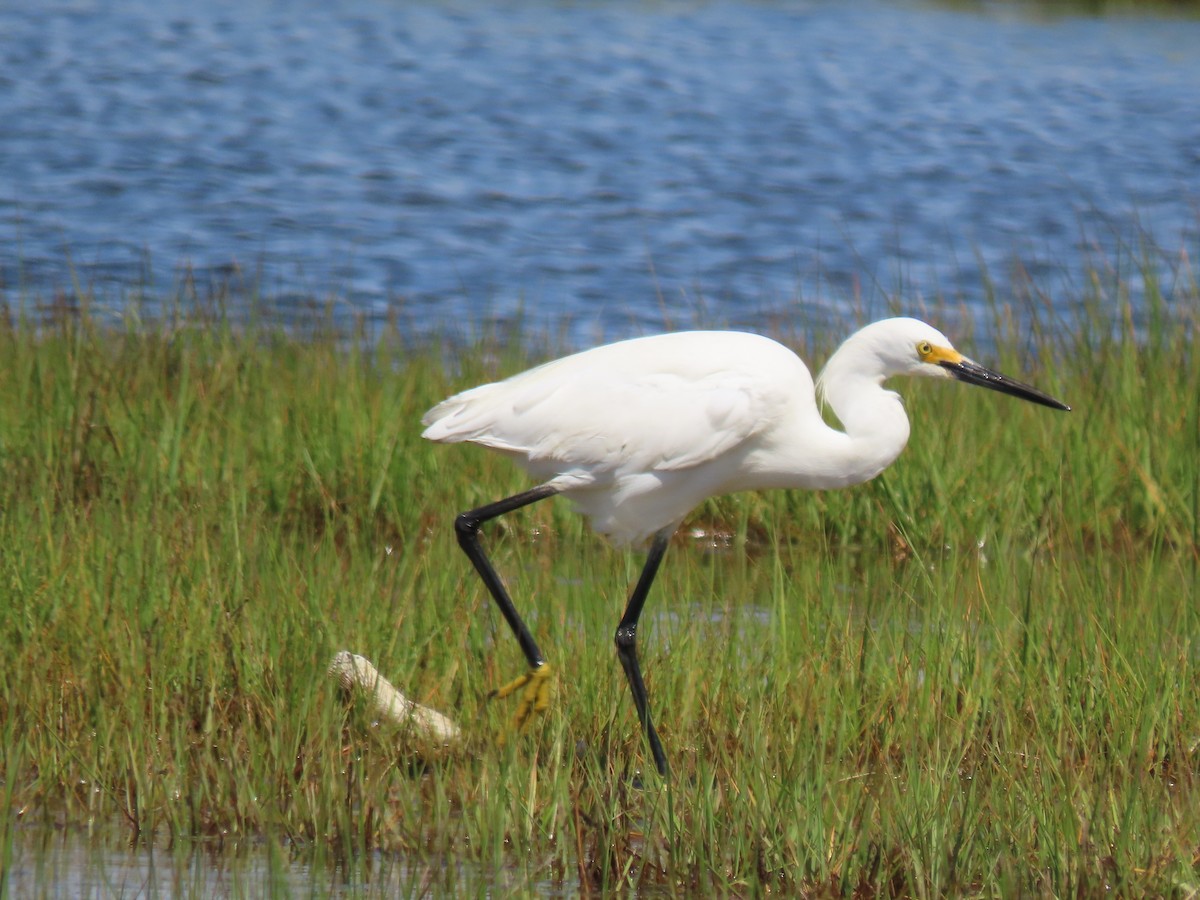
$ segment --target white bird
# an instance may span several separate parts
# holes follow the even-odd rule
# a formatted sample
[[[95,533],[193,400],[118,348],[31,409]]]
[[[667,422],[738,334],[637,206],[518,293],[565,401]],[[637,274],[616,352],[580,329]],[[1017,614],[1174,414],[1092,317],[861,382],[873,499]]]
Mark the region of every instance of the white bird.
[[[871,480],[895,460],[909,439],[910,427],[900,396],[881,385],[892,375],[918,375],[958,379],[1064,411],[1069,407],[1036,389],[977,364],[956,351],[941,331],[913,318],[893,318],[869,324],[848,338],[828,361],[816,384],[801,358],[780,343],[757,334],[720,331],[670,333],[612,343],[552,361],[505,380],[462,392],[437,405],[423,416],[424,437],[439,442],[472,442],[509,456],[541,483],[535,488],[457,516],[455,524],[458,539],[515,634],[531,670],[494,694],[502,697],[524,687],[516,725],[549,705],[549,667],[479,543],[479,527],[490,519],[556,494],[564,494],[597,530],[617,544],[650,542],[648,557],[616,631],[615,642],[658,771],[667,776],[666,758],[652,722],[636,651],[636,630],[646,597],[672,535],[689,512],[709,496],[769,488],[830,489]],[[818,397],[828,405],[845,430],[831,428],[822,418]]]

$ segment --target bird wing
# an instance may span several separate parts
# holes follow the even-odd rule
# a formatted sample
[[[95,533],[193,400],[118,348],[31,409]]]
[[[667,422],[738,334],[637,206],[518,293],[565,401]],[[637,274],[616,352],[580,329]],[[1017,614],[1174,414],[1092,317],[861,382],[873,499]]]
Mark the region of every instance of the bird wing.
[[[470,441],[525,458],[531,467],[544,472],[585,472],[596,478],[611,473],[682,470],[717,458],[738,446],[771,422],[786,399],[778,382],[757,372],[698,367],[693,371],[620,373],[606,367],[573,366],[566,373],[552,363],[503,382],[470,390],[442,403],[426,416],[426,438],[448,441]]]
[[[677,374],[652,374],[603,384],[583,371],[573,383],[567,383],[527,410],[527,417],[540,419],[548,413],[554,424],[541,431],[541,439],[530,449],[533,460],[550,460],[593,470],[655,471],[685,469],[719,457],[747,439],[756,428],[755,393],[748,379],[732,380],[727,373],[696,380]]]

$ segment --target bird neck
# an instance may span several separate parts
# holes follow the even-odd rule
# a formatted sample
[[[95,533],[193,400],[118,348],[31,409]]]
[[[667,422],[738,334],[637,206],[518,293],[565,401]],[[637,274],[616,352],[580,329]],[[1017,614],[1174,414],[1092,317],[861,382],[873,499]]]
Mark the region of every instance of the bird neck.
[[[843,485],[859,483],[875,477],[896,459],[904,448],[910,434],[910,425],[900,395],[881,386],[887,374],[882,368],[864,367],[862,355],[844,345],[830,359],[819,377],[819,393],[842,425],[845,432],[831,441],[839,460],[839,482]]]

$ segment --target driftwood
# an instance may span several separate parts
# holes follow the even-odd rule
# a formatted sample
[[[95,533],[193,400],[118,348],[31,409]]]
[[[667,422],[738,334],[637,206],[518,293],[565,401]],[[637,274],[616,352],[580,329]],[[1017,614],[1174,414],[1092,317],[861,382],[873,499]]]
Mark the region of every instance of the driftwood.
[[[449,745],[458,743],[462,738],[460,728],[443,714],[409,699],[382,676],[369,660],[362,656],[341,650],[331,661],[328,672],[337,678],[343,690],[349,693],[360,693],[370,698],[374,713],[379,719],[399,727],[409,729],[414,736],[434,744]]]

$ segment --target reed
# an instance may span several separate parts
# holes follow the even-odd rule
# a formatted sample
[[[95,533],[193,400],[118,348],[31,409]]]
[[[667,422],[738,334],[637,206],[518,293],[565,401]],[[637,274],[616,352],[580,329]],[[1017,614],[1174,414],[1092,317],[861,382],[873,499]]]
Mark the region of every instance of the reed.
[[[222,849],[261,843],[323,871],[348,871],[363,891],[415,893],[650,890],[670,894],[1191,894],[1200,884],[1200,838],[1197,562],[1200,549],[1200,370],[1193,348],[1200,302],[1195,273],[1184,260],[1168,284],[1148,277],[1136,303],[1121,277],[1102,271],[1055,315],[1033,289],[1016,310],[996,306],[958,345],[1036,382],[1076,407],[1065,417],[989,394],[935,384],[903,384],[915,432],[902,459],[875,482],[842,492],[745,495],[708,502],[679,534],[653,593],[641,636],[649,687],[675,776],[668,790],[653,774],[610,639],[639,559],[609,550],[562,504],[540,504],[488,530],[487,543],[558,674],[554,707],[524,735],[497,746],[509,710],[484,695],[524,666],[518,650],[452,538],[452,513],[528,485],[512,467],[482,450],[431,446],[419,439],[419,414],[451,391],[534,363],[520,336],[411,347],[396,328],[368,339],[331,330],[299,339],[269,325],[198,314],[104,326],[86,313],[0,327],[0,717],[4,860],[34,827],[112,825],[137,845]],[[417,700],[452,714],[469,734],[463,750],[422,764],[364,708],[347,707],[324,672],[331,656],[344,647],[365,655]],[[808,358],[819,358],[838,336],[819,335]]]

